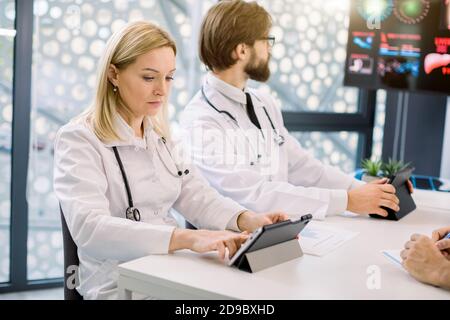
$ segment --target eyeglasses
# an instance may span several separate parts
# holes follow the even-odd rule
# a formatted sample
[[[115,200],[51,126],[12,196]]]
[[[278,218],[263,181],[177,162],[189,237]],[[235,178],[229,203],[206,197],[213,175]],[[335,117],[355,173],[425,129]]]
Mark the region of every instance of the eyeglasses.
[[[275,43],[275,37],[273,36],[269,36],[267,37],[262,38],[259,40],[267,40],[270,47],[273,47]]]

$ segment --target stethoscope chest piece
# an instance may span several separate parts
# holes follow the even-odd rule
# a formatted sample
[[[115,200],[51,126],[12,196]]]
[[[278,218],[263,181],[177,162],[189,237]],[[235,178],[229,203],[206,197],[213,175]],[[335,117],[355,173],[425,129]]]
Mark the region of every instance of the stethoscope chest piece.
[[[133,207],[128,207],[126,211],[126,218],[133,221],[137,221],[137,222],[141,220],[141,216],[139,211],[137,208]]]

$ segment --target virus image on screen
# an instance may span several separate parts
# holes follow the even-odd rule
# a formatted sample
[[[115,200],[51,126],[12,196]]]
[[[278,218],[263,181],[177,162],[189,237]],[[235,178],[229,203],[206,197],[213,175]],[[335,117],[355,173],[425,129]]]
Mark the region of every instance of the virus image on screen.
[[[394,5],[392,0],[358,0],[356,6],[357,6],[357,10],[362,17],[365,21],[371,20],[375,18],[379,19],[380,22],[388,18],[392,13]]]
[[[394,13],[397,18],[402,22],[408,24],[416,24],[421,22],[427,15],[429,11],[430,7],[430,0],[396,0],[394,7]]]

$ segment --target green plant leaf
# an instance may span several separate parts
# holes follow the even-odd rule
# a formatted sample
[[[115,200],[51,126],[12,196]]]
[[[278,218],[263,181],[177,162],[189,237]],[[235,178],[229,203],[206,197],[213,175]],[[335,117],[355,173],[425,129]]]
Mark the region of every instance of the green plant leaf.
[[[394,175],[398,172],[404,169],[410,165],[410,162],[406,163],[406,164],[401,161],[394,160],[390,158],[389,158],[388,162],[383,164],[381,168],[382,173],[384,177],[389,177]]]
[[[373,160],[368,159],[364,159],[361,164],[366,173],[371,176],[378,176],[382,166],[382,162],[379,160],[371,161]]]

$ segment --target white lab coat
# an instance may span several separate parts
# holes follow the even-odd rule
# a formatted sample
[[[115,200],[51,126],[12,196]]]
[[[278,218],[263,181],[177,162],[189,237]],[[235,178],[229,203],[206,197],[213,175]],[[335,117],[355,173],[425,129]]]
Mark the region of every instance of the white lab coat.
[[[116,116],[115,121],[120,135],[124,140],[105,144],[97,138],[85,118],[73,121],[60,129],[55,140],[54,190],[61,205],[71,234],[78,248],[80,285],[77,289],[87,299],[110,299],[117,298],[117,265],[122,262],[152,254],[167,254],[172,233],[176,225],[176,220],[168,213],[172,207],[185,216],[188,221],[201,228],[237,230],[236,217],[244,208],[233,201],[223,197],[210,187],[194,167],[189,166],[190,173],[182,178],[176,176],[177,170],[174,161],[153,128],[148,118],[145,123],[145,139],[135,138],[132,130],[120,116]],[[135,208],[140,209],[142,222],[135,222],[125,218],[125,213],[128,203],[125,186],[111,146],[117,146],[127,175]],[[170,173],[165,165],[169,167],[175,176]]]
[[[251,122],[246,112],[246,98],[244,92],[215,77],[212,73],[208,73],[204,81],[203,88],[207,98],[218,110],[227,112],[235,118],[238,124],[223,112],[219,113],[207,103],[200,90],[189,103],[181,115],[180,120],[183,136],[194,162],[213,187],[223,195],[231,198],[255,212],[266,212],[272,210],[281,210],[295,216],[312,213],[315,219],[322,219],[326,216],[343,213],[347,206],[347,191],[360,185],[365,184],[335,168],[321,163],[302,148],[297,140],[289,134],[284,125],[282,115],[274,100],[269,94],[247,88],[245,92],[250,92],[255,111],[266,139],[262,138],[260,132]],[[286,142],[280,146],[275,142],[273,131],[269,119],[265,114],[264,105],[274,125]],[[235,159],[245,159],[245,161],[229,161],[234,155]],[[262,146],[256,153],[258,142],[262,142]],[[236,136],[248,137],[236,140]],[[257,154],[261,156],[259,163]]]

